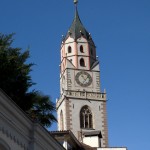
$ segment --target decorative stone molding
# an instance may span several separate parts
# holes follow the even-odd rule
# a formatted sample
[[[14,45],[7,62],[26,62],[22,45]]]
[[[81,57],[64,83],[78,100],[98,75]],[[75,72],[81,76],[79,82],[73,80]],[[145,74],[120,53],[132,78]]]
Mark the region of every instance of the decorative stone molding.
[[[65,90],[63,94],[62,93],[61,98],[57,101],[56,108],[58,108],[64,99],[66,97],[70,98],[83,99],[92,100],[90,99],[100,101],[106,101],[106,93],[92,92],[77,91]]]
[[[70,91],[72,90],[68,91],[64,91],[64,95],[68,97],[75,98],[80,98],[78,99],[82,98],[80,99],[86,99],[91,100],[89,99],[96,100],[100,100],[104,101],[106,98],[106,93],[102,93],[92,92],[76,91]]]
[[[11,150],[10,146],[6,143],[8,142],[5,142],[1,137],[0,139],[0,150],[2,148],[4,150]]]
[[[17,137],[10,132],[12,131],[7,131],[9,130],[5,129],[5,127],[1,127],[0,125],[0,131],[2,134],[7,136],[7,138],[8,138],[18,145],[25,150],[29,150],[27,146]]]

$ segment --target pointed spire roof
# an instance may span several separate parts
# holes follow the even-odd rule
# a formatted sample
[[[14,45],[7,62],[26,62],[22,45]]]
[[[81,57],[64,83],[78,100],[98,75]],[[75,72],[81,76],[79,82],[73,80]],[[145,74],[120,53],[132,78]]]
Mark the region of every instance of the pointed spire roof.
[[[66,35],[65,39],[67,39],[69,36],[75,40],[76,40],[82,36],[88,40],[91,40],[90,32],[89,34],[88,32],[83,25],[80,19],[77,8],[77,4],[75,4],[75,16],[71,26],[69,30],[68,31],[67,35]]]

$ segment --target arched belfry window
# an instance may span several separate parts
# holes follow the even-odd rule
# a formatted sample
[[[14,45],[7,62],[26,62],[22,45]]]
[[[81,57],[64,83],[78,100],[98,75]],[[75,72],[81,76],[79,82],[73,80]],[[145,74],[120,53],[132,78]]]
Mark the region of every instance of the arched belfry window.
[[[68,53],[71,53],[72,51],[72,50],[71,46],[68,46]]]
[[[81,109],[80,114],[80,126],[81,128],[92,129],[93,127],[93,116],[90,108],[86,105],[87,106],[83,106]]]
[[[84,53],[84,50],[82,44],[80,47],[80,52],[83,53]]]
[[[80,66],[85,67],[85,62],[83,58],[81,58],[80,61]]]
[[[60,130],[64,130],[64,124],[63,113],[61,109],[60,116]]]

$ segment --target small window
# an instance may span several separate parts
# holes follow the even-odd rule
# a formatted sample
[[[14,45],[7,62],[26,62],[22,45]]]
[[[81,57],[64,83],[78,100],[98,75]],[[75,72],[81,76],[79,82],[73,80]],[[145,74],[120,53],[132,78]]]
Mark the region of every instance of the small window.
[[[80,47],[80,52],[83,53],[84,53],[84,50],[82,44]]]
[[[72,51],[72,49],[70,45],[68,48],[68,53],[71,53]]]
[[[80,61],[80,66],[85,67],[85,62],[83,58],[81,58]]]

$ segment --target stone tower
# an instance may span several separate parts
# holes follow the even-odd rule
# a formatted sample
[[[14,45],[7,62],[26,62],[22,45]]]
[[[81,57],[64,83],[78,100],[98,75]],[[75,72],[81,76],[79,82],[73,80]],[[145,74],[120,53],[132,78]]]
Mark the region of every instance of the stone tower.
[[[89,32],[85,28],[80,20],[77,8],[77,1],[75,0],[75,16],[71,26],[68,31],[65,37],[63,38],[60,50],[61,55],[60,72],[60,98],[58,99],[56,104],[58,120],[58,130],[71,130],[76,137],[79,141],[84,142],[84,137],[88,135],[92,136],[97,134],[99,138],[99,147],[107,147],[108,145],[107,121],[106,108],[106,93],[101,91],[100,73],[100,69],[99,62],[96,56],[96,47]]]

